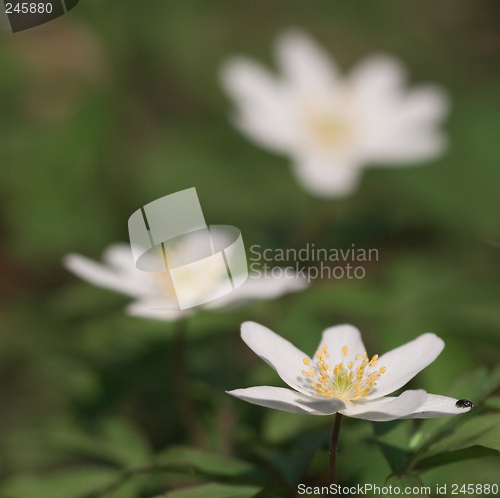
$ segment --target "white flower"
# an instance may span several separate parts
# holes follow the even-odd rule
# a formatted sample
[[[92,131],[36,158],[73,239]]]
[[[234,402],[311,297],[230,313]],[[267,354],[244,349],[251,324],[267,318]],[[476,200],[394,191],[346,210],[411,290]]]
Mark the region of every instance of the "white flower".
[[[375,421],[387,421],[403,418],[428,418],[465,413],[470,407],[461,408],[456,406],[457,400],[446,396],[430,394],[423,390],[407,390],[397,397],[386,396],[401,388],[419,372],[435,360],[444,347],[444,342],[434,334],[426,333],[414,340],[379,357],[375,355],[369,360],[362,341],[360,332],[352,325],[340,325],[326,329],[323,333],[320,345],[315,357],[311,358],[274,332],[259,324],[252,322],[244,322],[241,328],[241,335],[246,344],[267,363],[275,369],[279,375],[293,390],[277,387],[261,386],[229,391],[231,395],[257,405],[295,413],[305,413],[315,415],[330,415],[338,412],[346,416]]]
[[[78,254],[69,254],[64,257],[63,264],[68,270],[85,280],[97,286],[106,288],[129,296],[136,299],[126,307],[127,313],[131,315],[170,321],[185,317],[194,312],[199,308],[192,308],[188,310],[181,310],[167,273],[157,273],[145,272],[137,269],[134,262],[130,245],[123,243],[118,243],[110,246],[105,250],[102,257],[104,264],[100,263]],[[200,306],[202,308],[219,308],[227,305],[236,304],[251,300],[264,299],[272,299],[286,293],[300,290],[306,287],[306,281],[302,278],[250,278],[243,285],[234,291],[220,298]],[[198,275],[190,274],[186,269],[185,279],[196,285],[210,285],[208,281],[200,281]],[[186,251],[186,247],[178,247],[178,251]],[[217,281],[213,281],[212,285],[217,286]]]
[[[426,85],[418,86],[409,91],[405,89],[406,73],[404,66],[395,58],[385,55],[371,56],[360,62],[347,77],[342,77],[331,59],[310,37],[299,31],[287,31],[278,38],[276,45],[276,58],[282,73],[281,78],[274,77],[261,65],[247,58],[239,57],[230,59],[222,69],[222,84],[237,106],[234,124],[250,139],[259,145],[272,151],[290,157],[296,178],[310,193],[322,197],[341,197],[351,194],[359,184],[362,168],[377,164],[386,166],[420,162],[434,158],[443,152],[447,141],[438,127],[448,111],[448,100],[445,92],[436,86]]]

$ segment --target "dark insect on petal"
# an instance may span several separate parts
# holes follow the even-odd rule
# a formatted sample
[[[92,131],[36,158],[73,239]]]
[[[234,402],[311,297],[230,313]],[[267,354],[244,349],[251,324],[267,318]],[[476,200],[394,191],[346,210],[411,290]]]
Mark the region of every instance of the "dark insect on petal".
[[[465,399],[461,399],[456,402],[456,407],[461,408],[470,408],[474,406],[472,402],[472,401]]]

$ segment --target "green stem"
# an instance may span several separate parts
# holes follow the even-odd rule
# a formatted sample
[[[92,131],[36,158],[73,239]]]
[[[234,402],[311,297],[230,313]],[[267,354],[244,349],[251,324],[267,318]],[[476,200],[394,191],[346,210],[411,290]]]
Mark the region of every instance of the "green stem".
[[[176,330],[174,336],[172,351],[172,362],[174,367],[173,382],[174,399],[178,412],[179,418],[193,444],[199,447],[208,448],[208,441],[205,432],[198,418],[197,413],[189,394],[188,368],[187,367],[186,350],[187,322],[181,319],[177,324]]]
[[[331,484],[338,485],[337,468],[337,458],[338,442],[339,438],[342,419],[342,415],[338,412],[335,417],[331,440],[330,445],[329,460],[330,476]]]

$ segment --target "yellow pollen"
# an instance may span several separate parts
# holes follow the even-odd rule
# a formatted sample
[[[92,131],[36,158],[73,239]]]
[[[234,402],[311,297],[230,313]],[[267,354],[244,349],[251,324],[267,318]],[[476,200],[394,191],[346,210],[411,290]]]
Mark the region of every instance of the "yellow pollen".
[[[310,367],[307,371],[302,369],[302,375],[310,380],[311,386],[317,394],[331,398],[336,398],[341,399],[346,402],[351,402],[356,401],[368,395],[376,384],[382,374],[386,372],[386,367],[382,367],[377,371],[372,367],[375,367],[379,356],[375,354],[370,360],[367,356],[367,353],[355,354],[355,361],[350,361],[346,364],[340,363],[334,366],[326,363],[330,356],[327,350],[327,346],[325,343],[316,353],[317,360],[313,362],[308,358],[303,359],[303,364]],[[349,355],[348,347],[345,346],[341,349],[343,358]]]

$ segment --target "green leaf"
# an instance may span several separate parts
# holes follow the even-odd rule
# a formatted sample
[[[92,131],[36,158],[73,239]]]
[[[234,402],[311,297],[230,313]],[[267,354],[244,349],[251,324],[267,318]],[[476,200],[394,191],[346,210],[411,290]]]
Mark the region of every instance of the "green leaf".
[[[373,424],[377,444],[381,450],[394,473],[398,475],[406,473],[411,461],[412,453],[409,449],[410,433],[410,426],[408,421],[397,420],[383,423],[377,422]]]
[[[117,471],[96,468],[94,469],[89,468],[63,472],[55,475],[45,476],[20,475],[7,482],[2,488],[3,495],[7,498],[82,498],[86,497],[90,494],[101,490],[110,485],[118,479],[120,475]]]
[[[470,419],[465,423],[456,429],[454,433],[438,442],[415,463],[412,469],[420,472],[458,461],[491,456],[500,456],[500,414],[492,414]]]
[[[151,461],[151,457],[147,443],[144,438],[131,424],[121,419],[115,418],[103,421],[99,435],[88,434],[70,424],[58,427],[54,430],[53,439],[54,444],[68,452],[85,454],[118,464],[124,467],[142,465]]]
[[[467,374],[458,379],[446,394],[456,398],[463,398],[472,400],[477,405],[483,403],[490,395],[500,388],[500,366],[490,373],[484,368],[479,369],[472,373]],[[475,408],[466,414],[452,417],[445,417],[427,420],[424,423],[420,431],[420,438],[419,451],[425,450],[453,433],[457,427],[480,414]]]
[[[474,459],[485,457],[500,457],[500,451],[495,449],[477,445],[460,450],[442,453],[420,460],[412,469],[418,472],[426,471],[440,466],[465,460]]]
[[[307,468],[318,450],[322,447],[327,446],[329,439],[329,431],[317,431],[303,434],[295,440],[291,448],[287,451],[262,451],[262,456],[268,460],[279,470],[285,481],[288,485],[294,487],[300,479],[302,474]]]
[[[479,445],[495,449],[500,451],[500,414],[487,414],[489,415],[480,416],[469,419],[457,428],[450,436],[443,439],[431,447],[430,452],[434,453],[462,449],[470,446]]]
[[[246,485],[236,485],[228,484],[213,483],[200,486],[171,492],[155,498],[251,498],[256,496],[262,489],[262,487]]]
[[[122,419],[116,418],[105,420],[102,426],[102,433],[104,438],[108,443],[112,452],[115,456],[117,461],[121,462],[126,465],[131,465],[131,466],[144,464],[150,460],[150,448],[144,436],[131,424]]]
[[[206,452],[192,448],[186,447],[171,447],[156,456],[155,460],[158,464],[163,465],[172,466],[172,468],[186,468],[206,474],[210,475],[232,477],[250,473],[255,467],[245,462],[239,460],[227,458],[217,454]]]
[[[266,440],[274,444],[284,442],[304,431],[313,429],[324,424],[320,417],[312,417],[306,414],[298,414],[275,410],[270,410],[265,419],[263,429]]]
[[[411,460],[411,452],[398,448],[394,446],[379,442],[378,445],[391,468],[394,473],[400,474],[404,474],[409,467]]]
[[[121,485],[115,490],[111,492],[106,495],[105,494],[106,498],[138,498],[140,495],[140,491],[141,487],[138,483],[136,477],[131,477]]]
[[[491,397],[486,400],[484,404],[485,407],[497,410],[500,410],[500,396],[494,396],[496,397]]]

